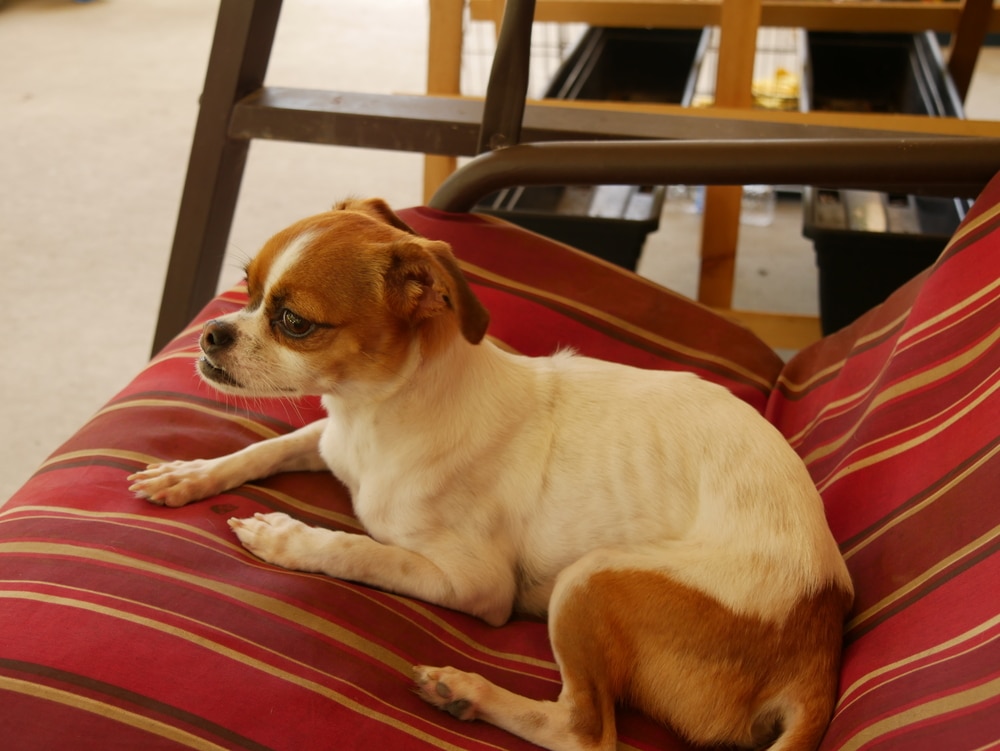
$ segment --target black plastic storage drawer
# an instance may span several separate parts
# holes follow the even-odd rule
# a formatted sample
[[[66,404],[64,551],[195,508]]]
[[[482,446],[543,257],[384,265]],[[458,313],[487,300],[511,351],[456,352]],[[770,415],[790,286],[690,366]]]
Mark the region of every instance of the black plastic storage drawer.
[[[558,70],[545,95],[550,98],[609,101],[635,101],[680,104],[689,104],[694,91],[696,64],[707,45],[707,33],[699,29],[674,30],[664,29],[590,28]],[[648,233],[658,229],[666,189],[661,186],[556,186],[509,188],[485,197],[474,210],[497,216],[544,235],[569,244],[624,267],[635,269]]]
[[[804,235],[813,241],[819,270],[819,301],[823,333],[829,333],[845,326],[867,310],[883,301],[893,290],[933,263],[960,222],[970,203],[964,200],[856,191],[806,188],[804,192]],[[945,70],[936,38],[931,34],[865,34],[812,32],[808,33],[808,78],[810,110],[920,114],[931,116],[963,116],[962,105]]]

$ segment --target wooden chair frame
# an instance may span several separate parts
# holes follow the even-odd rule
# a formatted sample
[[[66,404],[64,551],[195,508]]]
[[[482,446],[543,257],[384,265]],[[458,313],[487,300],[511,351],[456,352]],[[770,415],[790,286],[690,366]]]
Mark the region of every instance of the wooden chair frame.
[[[937,135],[913,139],[916,117],[899,121],[899,131],[866,127],[863,119],[849,127],[776,118],[749,113],[693,113],[674,110],[616,111],[599,105],[525,104],[527,59],[534,0],[510,3],[497,51],[493,78],[485,102],[451,97],[383,95],[267,87],[264,82],[281,6],[280,0],[221,0],[219,14],[153,344],[154,354],[181,329],[215,293],[251,140],[261,138],[469,157],[488,147],[501,147],[472,170],[472,193],[482,189],[478,170],[492,171],[488,184],[631,182],[656,172],[657,182],[737,185],[764,180],[842,187],[894,186],[953,195],[973,195],[1000,167],[1000,138],[953,138],[957,135],[1000,135],[988,125],[956,122]],[[548,148],[511,147],[515,144],[556,141],[592,141],[597,140],[655,140],[656,160],[645,166],[636,164],[626,144],[559,145]],[[838,140],[841,158],[831,159],[831,140]],[[434,205],[457,206],[447,194]]]

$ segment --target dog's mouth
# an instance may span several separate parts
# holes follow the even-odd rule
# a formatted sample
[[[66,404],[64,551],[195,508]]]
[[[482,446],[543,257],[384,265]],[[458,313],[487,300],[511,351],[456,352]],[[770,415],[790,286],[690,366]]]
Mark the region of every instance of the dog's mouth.
[[[217,366],[209,360],[207,356],[203,355],[198,362],[198,368],[201,375],[206,379],[214,383],[235,388],[243,388],[243,385],[238,381],[226,370]]]

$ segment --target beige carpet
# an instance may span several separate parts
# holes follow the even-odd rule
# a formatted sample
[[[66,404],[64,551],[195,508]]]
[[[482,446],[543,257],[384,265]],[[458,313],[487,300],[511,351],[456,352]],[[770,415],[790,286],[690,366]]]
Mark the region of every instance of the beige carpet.
[[[218,4],[201,0],[8,0],[0,3],[0,296],[3,314],[0,351],[0,502],[6,499],[52,451],[141,368],[147,359]],[[287,0],[269,76],[269,83],[383,92],[422,91],[426,67],[426,4],[420,0]],[[347,195],[382,195],[398,206],[420,202],[421,158],[415,155],[259,142],[253,145],[235,224],[224,285],[239,279],[239,265],[272,232]],[[795,209],[782,212],[771,229],[743,228],[736,302],[738,306],[814,313],[816,280],[811,248],[800,236],[800,217]],[[687,294],[693,293],[697,269],[698,219],[667,213],[661,229],[648,243],[641,271]],[[970,116],[998,118],[994,81],[1000,73],[998,58],[992,54],[983,62],[970,103]]]

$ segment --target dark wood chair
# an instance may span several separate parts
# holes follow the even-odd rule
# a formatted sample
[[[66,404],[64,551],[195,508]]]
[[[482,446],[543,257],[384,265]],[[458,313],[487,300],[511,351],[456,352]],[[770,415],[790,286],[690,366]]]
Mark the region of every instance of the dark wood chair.
[[[1000,141],[897,134],[874,130],[701,115],[694,117],[525,105],[534,0],[509,1],[485,101],[426,96],[381,95],[264,86],[264,81],[281,7],[281,0],[222,0],[201,102],[153,346],[154,354],[187,323],[215,293],[250,142],[259,138],[460,156],[489,152],[491,156],[467,170],[430,203],[450,209],[467,210],[484,191],[515,184],[621,183],[739,185],[759,182],[815,184],[833,187],[889,187],[947,195],[974,196],[1000,163]],[[593,143],[599,141],[643,140],[650,143]],[[541,147],[551,141],[571,142]]]

